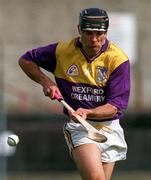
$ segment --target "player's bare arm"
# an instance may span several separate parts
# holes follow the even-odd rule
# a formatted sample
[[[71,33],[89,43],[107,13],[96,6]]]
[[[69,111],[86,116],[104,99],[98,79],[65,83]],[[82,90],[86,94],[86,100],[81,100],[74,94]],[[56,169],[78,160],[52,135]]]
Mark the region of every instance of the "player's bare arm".
[[[78,109],[77,110],[74,114],[77,114],[84,118],[84,119],[89,118],[94,119],[92,118],[97,119],[109,119],[114,117],[114,116],[117,112],[117,108],[114,106],[108,103],[102,106],[99,106],[95,108],[89,109],[80,108]]]
[[[56,84],[45,74],[40,70],[39,66],[35,63],[22,58],[19,59],[19,64],[22,69],[27,75],[29,77],[33,80],[38,83],[43,87],[43,91],[46,97],[47,96],[49,96],[52,100],[54,96],[56,94],[57,94],[61,95],[59,90]]]

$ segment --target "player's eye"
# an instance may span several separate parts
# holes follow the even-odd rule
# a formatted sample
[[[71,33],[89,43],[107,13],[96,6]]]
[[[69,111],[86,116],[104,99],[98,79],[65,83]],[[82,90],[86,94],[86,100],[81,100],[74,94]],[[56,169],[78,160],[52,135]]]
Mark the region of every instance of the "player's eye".
[[[105,34],[105,32],[99,31],[97,31],[97,35],[100,36],[104,34]]]
[[[88,35],[93,35],[93,32],[91,31],[85,31],[85,34]]]

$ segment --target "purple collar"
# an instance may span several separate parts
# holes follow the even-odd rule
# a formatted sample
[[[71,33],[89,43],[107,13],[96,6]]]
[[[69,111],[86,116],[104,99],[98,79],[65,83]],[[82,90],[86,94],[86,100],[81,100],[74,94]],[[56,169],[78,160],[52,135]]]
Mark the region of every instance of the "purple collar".
[[[104,44],[101,48],[100,50],[94,57],[90,58],[89,58],[85,52],[82,47],[82,43],[80,42],[80,38],[77,38],[76,42],[76,46],[79,48],[80,48],[81,51],[86,58],[88,62],[92,62],[93,60],[99,56],[101,55],[99,54],[101,54],[105,51],[107,50],[109,43],[110,42],[106,39]]]

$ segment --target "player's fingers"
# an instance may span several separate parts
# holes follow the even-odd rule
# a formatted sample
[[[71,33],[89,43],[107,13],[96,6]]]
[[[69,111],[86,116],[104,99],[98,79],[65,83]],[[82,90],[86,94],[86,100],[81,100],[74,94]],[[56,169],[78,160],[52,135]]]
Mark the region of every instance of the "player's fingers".
[[[74,116],[74,111],[72,111],[68,110],[68,114],[71,119],[75,122],[77,123],[78,121],[76,118],[75,114]]]
[[[55,99],[56,99],[55,96],[56,94],[61,97],[62,97],[60,92],[58,88],[59,87],[52,85],[54,86],[47,87],[49,86],[43,87],[43,91],[45,95],[46,96],[50,97],[52,100]]]
[[[55,99],[53,97],[53,89],[50,87],[46,87],[48,88],[43,88],[43,91],[45,95],[46,96],[50,97],[51,100]]]
[[[55,99],[60,100],[58,99],[63,99],[63,98],[59,90],[57,89],[53,92],[52,93],[52,99]]]
[[[44,86],[43,91],[45,95],[46,96],[50,96],[51,95],[51,91],[50,88],[47,87],[46,89]]]
[[[79,110],[75,111],[73,115],[75,116],[78,115],[82,117],[82,118],[86,120],[87,116],[87,113],[86,115],[85,111],[84,111]]]

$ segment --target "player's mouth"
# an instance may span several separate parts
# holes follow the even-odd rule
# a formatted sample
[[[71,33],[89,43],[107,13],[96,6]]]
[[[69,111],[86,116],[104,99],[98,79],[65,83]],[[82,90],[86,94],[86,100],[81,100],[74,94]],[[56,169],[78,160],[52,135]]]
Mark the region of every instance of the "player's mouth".
[[[94,45],[92,44],[87,47],[92,48],[99,48],[99,46],[98,45]]]
[[[89,47],[91,48],[89,49],[95,50],[93,51],[98,51],[100,48],[101,47],[97,45],[93,45]]]

